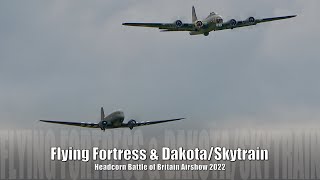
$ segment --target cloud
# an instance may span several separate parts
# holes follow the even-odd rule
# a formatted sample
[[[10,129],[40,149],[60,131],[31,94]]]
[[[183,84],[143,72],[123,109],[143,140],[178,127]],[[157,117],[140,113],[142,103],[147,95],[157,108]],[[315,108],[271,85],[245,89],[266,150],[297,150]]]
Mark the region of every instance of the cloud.
[[[319,93],[317,51],[319,46],[318,35],[319,25],[313,20],[318,14],[315,8],[318,2],[282,1],[253,2],[233,1],[224,2],[200,1],[188,1],[162,2],[152,1],[126,2],[111,1],[105,2],[96,1],[84,2],[37,2],[19,3],[3,1],[0,7],[0,37],[0,81],[1,85],[0,122],[6,127],[31,127],[39,119],[50,119],[77,121],[99,121],[99,107],[103,105],[108,112],[122,107],[128,119],[137,118],[142,121],[163,119],[183,116],[189,118],[180,128],[191,128],[198,124],[218,123],[229,117],[235,121],[239,118],[251,116],[256,122],[267,121],[266,114],[272,113],[275,107],[281,112],[291,113],[297,107],[314,112],[319,108]],[[196,5],[198,17],[204,17],[212,10],[224,15],[225,19],[235,17],[240,20],[252,15],[259,17],[278,16],[299,13],[297,18],[284,21],[258,25],[253,28],[246,28],[230,31],[212,32],[209,37],[199,36],[190,36],[186,33],[160,33],[156,29],[124,27],[120,23],[139,21],[150,22],[154,21],[171,22],[178,18],[188,22],[191,18],[191,5]]]

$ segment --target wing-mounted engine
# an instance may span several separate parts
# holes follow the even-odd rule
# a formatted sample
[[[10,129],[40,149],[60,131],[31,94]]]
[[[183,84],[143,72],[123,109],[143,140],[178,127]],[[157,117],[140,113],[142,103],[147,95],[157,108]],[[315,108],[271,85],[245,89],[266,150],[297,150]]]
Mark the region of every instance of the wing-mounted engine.
[[[254,17],[250,17],[245,21],[250,24],[255,24],[256,23],[256,19]]]
[[[231,19],[229,22],[230,27],[232,28],[236,27],[237,23],[238,23],[235,19]]]
[[[195,22],[195,27],[198,29],[200,29],[204,27],[204,22],[200,21],[202,20],[198,20],[196,21]]]
[[[137,123],[136,120],[131,119],[128,123],[128,128],[129,126],[130,130],[134,129],[132,128],[135,127]]]
[[[106,128],[109,128],[107,127],[111,125],[110,122],[103,120],[98,123],[100,124],[98,124],[101,130],[105,131]]]
[[[177,28],[179,28],[183,26],[183,22],[180,20],[176,20],[174,23]]]

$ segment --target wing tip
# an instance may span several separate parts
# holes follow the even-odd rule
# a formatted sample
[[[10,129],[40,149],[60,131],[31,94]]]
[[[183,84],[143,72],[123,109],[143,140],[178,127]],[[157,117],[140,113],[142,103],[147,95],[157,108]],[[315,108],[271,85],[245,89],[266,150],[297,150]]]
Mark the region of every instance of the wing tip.
[[[51,123],[53,121],[47,120],[39,120],[40,122]]]
[[[122,23],[123,26],[135,26],[137,24],[135,23]]]
[[[283,16],[284,19],[287,19],[296,17],[298,15],[291,15],[287,16]]]
[[[135,23],[122,23],[122,25],[127,26],[129,26]]]

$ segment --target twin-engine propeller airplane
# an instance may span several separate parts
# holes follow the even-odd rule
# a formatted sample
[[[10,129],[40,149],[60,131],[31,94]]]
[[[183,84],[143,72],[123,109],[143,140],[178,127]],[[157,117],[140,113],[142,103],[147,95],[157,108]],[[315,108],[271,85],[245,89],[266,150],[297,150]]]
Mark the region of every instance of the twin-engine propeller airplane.
[[[112,113],[107,116],[105,116],[103,107],[102,109],[101,107],[101,119],[99,123],[77,122],[67,122],[59,121],[45,120],[41,120],[39,121],[43,122],[66,125],[77,126],[89,128],[99,128],[104,131],[106,130],[104,129],[122,128],[129,127],[132,131],[133,127],[149,125],[163,123],[167,122],[181,120],[186,118],[171,119],[167,120],[151,121],[141,122],[137,122],[137,121],[132,119],[127,122],[128,123],[123,123],[124,119],[124,112],[119,110]]]
[[[254,17],[250,17],[243,21],[238,21],[234,19],[224,22],[223,17],[218,14],[211,12],[208,17],[203,20],[198,20],[194,7],[192,7],[192,23],[184,23],[180,20],[177,20],[173,23],[124,23],[121,25],[131,26],[150,27],[154,28],[158,28],[162,30],[161,32],[176,31],[189,31],[191,35],[196,35],[203,34],[204,36],[208,36],[210,31],[214,31],[230,29],[238,28],[242,27],[255,25],[261,23],[291,18],[296,17],[296,15],[288,16],[274,17],[270,18],[256,19]]]

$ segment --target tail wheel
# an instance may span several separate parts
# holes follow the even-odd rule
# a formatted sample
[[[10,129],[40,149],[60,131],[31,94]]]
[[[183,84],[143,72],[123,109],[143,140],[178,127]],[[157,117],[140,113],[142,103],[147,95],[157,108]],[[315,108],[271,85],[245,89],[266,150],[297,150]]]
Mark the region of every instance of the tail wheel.
[[[205,32],[204,35],[204,36],[208,36],[209,34],[209,32]]]

